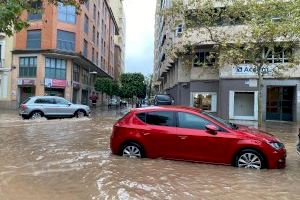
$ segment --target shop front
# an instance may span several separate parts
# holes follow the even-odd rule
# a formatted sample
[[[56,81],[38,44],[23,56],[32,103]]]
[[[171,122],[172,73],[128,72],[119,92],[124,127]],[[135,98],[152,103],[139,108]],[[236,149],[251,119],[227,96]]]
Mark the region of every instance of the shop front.
[[[67,81],[65,80],[50,79],[46,78],[45,81],[45,96],[54,96],[65,97],[65,89],[67,85]]]
[[[35,79],[18,79],[17,81],[19,94],[18,99],[19,104],[20,104],[26,100],[26,99],[30,97],[35,96],[36,84],[36,83]]]
[[[81,84],[77,82],[74,82],[72,83],[73,89],[72,102],[75,104],[80,103],[79,99],[80,97],[79,98],[80,92]]]
[[[81,104],[86,105],[90,104],[89,103],[89,94],[88,96],[89,93],[87,89],[82,89],[82,93],[81,98],[82,96],[81,100]]]

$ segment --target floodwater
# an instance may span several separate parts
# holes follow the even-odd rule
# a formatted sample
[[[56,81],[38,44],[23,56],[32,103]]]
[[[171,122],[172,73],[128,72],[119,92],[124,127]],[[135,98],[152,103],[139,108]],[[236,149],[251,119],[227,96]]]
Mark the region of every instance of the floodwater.
[[[285,144],[288,152],[287,159],[287,168],[280,170],[256,170],[240,169],[228,166],[211,165],[186,162],[155,159],[132,160],[112,155],[109,148],[109,139],[113,124],[120,116],[119,111],[97,111],[91,118],[54,120],[22,121],[15,112],[7,112],[1,111],[0,116],[0,200],[57,200],[136,199],[224,199],[300,199],[300,156],[296,155],[295,148],[297,137],[298,125],[294,123],[279,123],[269,122],[262,128],[271,132],[279,137]]]

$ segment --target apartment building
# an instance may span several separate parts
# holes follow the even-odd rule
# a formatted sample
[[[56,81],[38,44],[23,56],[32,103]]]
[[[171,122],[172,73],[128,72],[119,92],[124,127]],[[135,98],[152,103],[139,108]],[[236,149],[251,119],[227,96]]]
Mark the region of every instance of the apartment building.
[[[10,85],[11,81],[11,73],[12,69],[11,60],[12,62],[11,52],[13,45],[13,38],[11,37],[6,36],[4,33],[0,33],[0,108],[11,108],[11,89]]]
[[[80,15],[76,14],[75,6],[65,6],[60,2],[57,7],[42,1],[33,6],[44,6],[44,10],[43,14],[24,13],[22,18],[30,21],[30,27],[16,34],[14,40],[12,65],[16,68],[12,72],[12,92],[13,94],[12,99],[16,107],[29,96],[40,95],[56,95],[61,96],[75,103],[89,104],[89,96],[94,90],[94,83],[97,77],[105,77],[114,78],[115,54],[114,36],[118,34],[118,26],[107,0],[90,0],[82,6],[82,10]],[[100,94],[98,94],[101,100]]]
[[[169,49],[181,44],[183,40],[188,39],[182,37],[184,31],[184,22],[174,27],[167,23],[170,21],[157,13],[155,27],[155,43],[154,78],[154,82],[157,92],[169,94],[174,97],[176,104],[181,105],[197,107],[209,112],[215,113],[224,118],[235,120],[258,120],[258,80],[253,68],[251,65],[243,64],[237,66],[227,65],[216,71],[206,68],[202,68],[198,63],[204,63],[208,66],[214,64],[214,60],[209,59],[210,51],[210,44],[203,43],[199,44],[199,36],[190,35],[189,42],[195,46],[197,51],[194,55],[184,56],[179,54],[174,56],[167,53]],[[263,86],[263,120],[296,121],[300,120],[300,71],[299,67],[293,70],[285,72],[284,78],[274,77],[266,73]],[[267,58],[270,64],[277,62],[285,63],[288,62],[283,49],[278,49],[278,59],[274,54]],[[157,12],[172,5],[172,0],[157,0]],[[266,66],[266,71],[272,71],[271,66]],[[192,62],[185,62],[188,58]]]
[[[115,76],[118,77],[125,71],[125,47],[126,27],[125,12],[124,14],[123,0],[110,0],[109,2],[111,7],[117,23],[119,28],[119,34],[117,35],[115,35],[115,57],[118,61],[115,68]]]

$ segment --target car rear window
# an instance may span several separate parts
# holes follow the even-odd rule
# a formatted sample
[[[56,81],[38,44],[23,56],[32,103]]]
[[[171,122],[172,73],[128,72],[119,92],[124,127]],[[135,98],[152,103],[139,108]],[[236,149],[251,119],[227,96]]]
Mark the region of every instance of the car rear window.
[[[30,97],[28,98],[21,103],[24,104],[25,104],[32,98]]]
[[[174,112],[163,111],[159,111],[157,112],[152,112],[142,113],[138,113],[136,116],[142,121],[146,123],[151,125],[164,126],[175,126],[174,113]]]
[[[160,101],[171,101],[171,97],[167,95],[157,95],[157,99]]]

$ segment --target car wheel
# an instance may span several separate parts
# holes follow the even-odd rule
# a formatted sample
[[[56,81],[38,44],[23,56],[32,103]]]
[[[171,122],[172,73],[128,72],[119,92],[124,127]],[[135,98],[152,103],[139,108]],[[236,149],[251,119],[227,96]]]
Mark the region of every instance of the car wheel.
[[[42,118],[43,117],[43,113],[39,111],[33,111],[31,115],[31,119],[33,120]]]
[[[133,142],[128,142],[130,143],[126,143],[123,147],[121,153],[122,156],[132,158],[142,158],[143,156],[143,151],[142,147],[138,144]]]
[[[81,118],[85,116],[85,112],[82,110],[78,110],[77,112],[76,110],[75,117],[77,118]]]
[[[237,156],[235,160],[235,166],[241,168],[242,168],[261,169],[265,167],[265,161],[262,156],[258,151],[250,149],[244,149],[246,150],[242,150]]]

